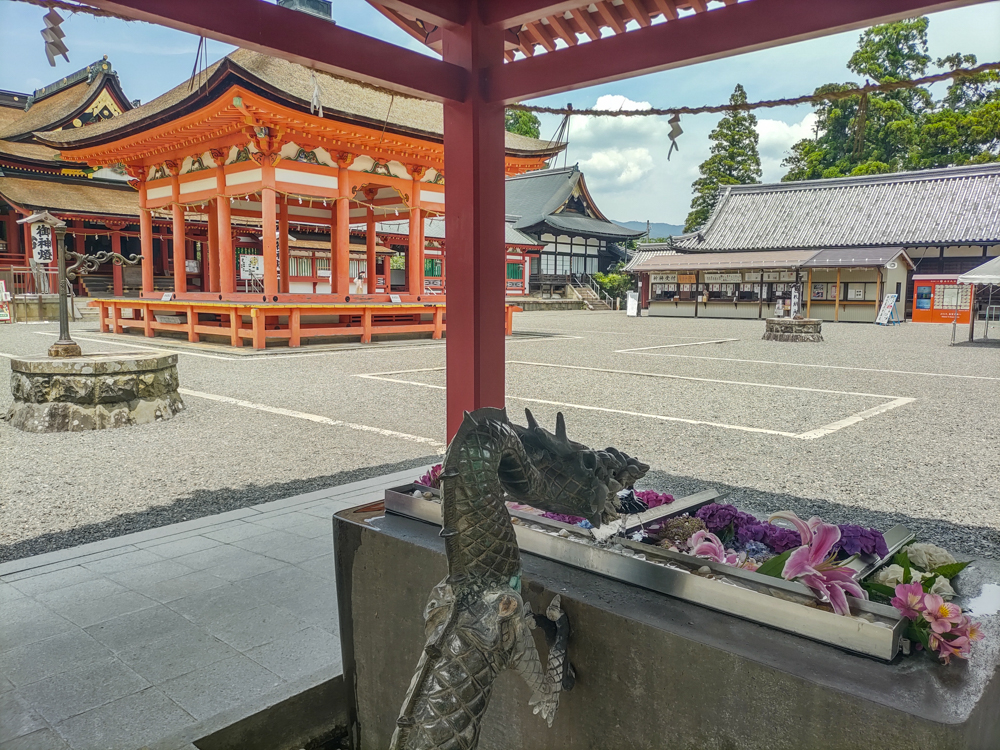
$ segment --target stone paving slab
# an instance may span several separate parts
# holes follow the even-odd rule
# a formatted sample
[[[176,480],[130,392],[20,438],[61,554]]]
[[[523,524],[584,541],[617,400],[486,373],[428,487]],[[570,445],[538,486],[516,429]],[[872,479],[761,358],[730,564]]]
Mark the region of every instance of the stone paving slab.
[[[222,713],[251,715],[282,691],[298,691],[342,671],[332,549],[332,513],[381,498],[385,488],[408,482],[424,471],[411,470],[156,529],[0,564],[0,750],[133,750],[191,728]]]

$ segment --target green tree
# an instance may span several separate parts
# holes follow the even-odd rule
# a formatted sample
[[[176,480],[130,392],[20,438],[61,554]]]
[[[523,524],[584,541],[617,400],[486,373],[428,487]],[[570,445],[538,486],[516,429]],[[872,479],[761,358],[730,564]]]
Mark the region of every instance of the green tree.
[[[710,149],[711,156],[698,167],[701,175],[692,185],[694,195],[684,228],[685,232],[695,231],[706,223],[716,204],[721,187],[726,185],[759,183],[762,174],[758,146],[759,137],[756,128],[757,118],[749,111],[736,111],[727,112],[709,136],[713,143]],[[730,99],[730,104],[745,104],[748,100],[743,86],[738,83]]]
[[[1000,79],[995,70],[954,80],[941,101],[936,103],[928,90],[922,87],[872,94],[863,104],[860,95],[823,102],[816,107],[817,123],[815,137],[795,143],[783,163],[788,170],[785,181],[883,173],[998,160],[1000,148]],[[860,36],[858,48],[847,63],[850,71],[881,83],[912,79],[926,73],[931,60],[927,52],[928,18],[917,18],[869,28]],[[975,55],[955,54],[936,60],[937,67],[953,70],[977,65]],[[855,82],[818,87],[817,94],[836,92],[860,85]]]
[[[534,113],[520,110],[515,110],[507,109],[505,112],[505,129],[509,132],[537,139],[540,135],[540,121]]]
[[[619,261],[616,265],[609,269],[607,273],[597,273],[593,274],[593,278],[604,291],[613,298],[620,298],[625,296],[628,291],[632,291],[635,287],[636,282],[635,278],[624,270],[626,263]]]

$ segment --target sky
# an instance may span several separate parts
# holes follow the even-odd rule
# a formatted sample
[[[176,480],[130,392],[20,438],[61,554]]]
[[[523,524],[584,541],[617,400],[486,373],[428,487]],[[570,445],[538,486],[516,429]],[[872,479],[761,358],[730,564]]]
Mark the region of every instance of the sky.
[[[683,116],[678,148],[667,160],[669,125],[664,117],[614,118],[572,118],[567,164],[579,164],[600,210],[614,220],[683,223],[691,200],[691,184],[698,176],[698,166],[709,154],[709,135],[720,115]],[[0,88],[28,93],[107,55],[120,77],[123,89],[130,98],[148,101],[188,78],[193,71],[198,37],[145,23],[62,14],[71,63],[59,59],[55,68],[48,66],[40,33],[44,9],[21,2],[0,0]],[[737,83],[743,84],[751,101],[805,95],[824,83],[858,81],[845,64],[855,49],[861,31],[854,31],[533,100],[525,103],[607,109],[687,106],[726,103]],[[933,59],[957,52],[976,54],[980,63],[1000,61],[1000,0],[930,15],[929,52]],[[791,144],[812,132],[812,108],[805,105],[756,111],[764,182],[778,182],[785,171],[780,165]],[[333,0],[334,20],[343,27],[416,50],[431,53],[362,0]],[[552,137],[559,123],[559,117],[542,115],[542,138]],[[213,62],[233,49],[221,43],[208,41],[209,62]]]

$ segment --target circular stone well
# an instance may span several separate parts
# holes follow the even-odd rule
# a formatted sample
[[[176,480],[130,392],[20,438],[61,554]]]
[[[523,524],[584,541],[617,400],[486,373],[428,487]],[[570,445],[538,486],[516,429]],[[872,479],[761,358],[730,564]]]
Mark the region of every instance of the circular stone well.
[[[115,428],[169,419],[185,408],[178,391],[177,354],[153,356],[147,353],[127,353],[95,354],[63,358],[16,358],[11,360],[11,390],[15,400],[5,418],[17,429],[37,433]]]
[[[799,342],[820,342],[824,340],[821,333],[822,323],[820,319],[805,318],[801,319],[787,318],[767,318],[766,323],[766,328],[763,340]]]

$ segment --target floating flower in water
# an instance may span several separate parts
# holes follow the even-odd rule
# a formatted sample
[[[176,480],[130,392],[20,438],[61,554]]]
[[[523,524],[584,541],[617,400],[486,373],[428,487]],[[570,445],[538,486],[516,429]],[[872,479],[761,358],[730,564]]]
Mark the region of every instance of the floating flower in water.
[[[931,629],[936,633],[941,634],[951,631],[953,626],[960,623],[962,616],[961,609],[955,604],[947,602],[938,594],[926,593],[923,599],[923,616],[930,624]]]
[[[782,571],[782,577],[788,580],[797,580],[815,591],[821,601],[828,601],[837,614],[850,615],[850,608],[846,598],[846,593],[864,600],[868,596],[855,579],[855,571],[835,562],[833,548],[840,538],[840,529],[836,526],[824,523],[817,516],[805,522],[790,510],[772,515],[768,520],[783,519],[792,523],[799,532],[802,544],[790,554]]]
[[[443,468],[441,464],[438,464],[431,467],[431,469],[421,477],[414,482],[427,487],[438,489],[440,488],[440,478]]]
[[[930,571],[947,564],[953,564],[957,561],[947,550],[931,543],[913,543],[904,549],[911,564],[924,570]]]
[[[920,583],[900,584],[895,587],[895,596],[890,603],[904,616],[911,620],[906,636],[936,653],[943,663],[948,664],[953,656],[964,659],[970,658],[971,644],[984,638],[981,625],[962,613],[957,605],[947,602],[938,594],[924,592]]]
[[[904,616],[913,621],[917,620],[923,611],[924,607],[924,597],[925,593],[920,583],[901,584],[901,583],[895,587],[895,597],[891,599],[891,604]]]

